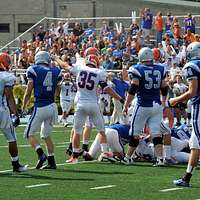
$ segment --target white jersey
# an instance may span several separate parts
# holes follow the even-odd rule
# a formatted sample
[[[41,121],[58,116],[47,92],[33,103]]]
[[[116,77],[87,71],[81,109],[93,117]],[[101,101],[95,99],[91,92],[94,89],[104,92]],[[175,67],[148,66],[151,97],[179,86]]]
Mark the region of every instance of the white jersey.
[[[63,81],[61,84],[60,99],[63,100],[73,101],[75,97],[77,89],[75,84],[71,82],[67,82]]]
[[[7,105],[6,98],[4,95],[4,90],[6,86],[11,87],[15,84],[16,78],[14,75],[6,71],[0,71],[0,108],[1,106],[5,106]]]
[[[76,76],[77,94],[78,100],[77,98],[77,103],[97,103],[98,101],[98,97],[97,92],[98,86],[101,81],[104,82],[106,82],[107,73],[104,71],[100,69],[87,67],[88,66],[83,66],[73,65],[75,66],[71,67],[71,72]]]

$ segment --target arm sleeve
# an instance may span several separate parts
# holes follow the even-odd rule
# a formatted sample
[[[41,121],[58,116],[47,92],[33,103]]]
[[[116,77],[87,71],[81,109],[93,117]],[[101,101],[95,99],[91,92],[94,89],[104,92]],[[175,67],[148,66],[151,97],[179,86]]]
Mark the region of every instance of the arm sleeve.
[[[200,69],[199,68],[196,64],[192,63],[188,63],[184,66],[183,71],[184,75],[188,81],[189,80],[197,79],[200,73]]]
[[[6,87],[10,87],[14,86],[16,81],[16,77],[12,74],[9,74],[8,78],[7,76],[5,80],[5,85]]]
[[[27,70],[27,71],[26,75],[28,80],[32,80],[35,79],[35,78],[37,75],[33,67],[29,67]]]

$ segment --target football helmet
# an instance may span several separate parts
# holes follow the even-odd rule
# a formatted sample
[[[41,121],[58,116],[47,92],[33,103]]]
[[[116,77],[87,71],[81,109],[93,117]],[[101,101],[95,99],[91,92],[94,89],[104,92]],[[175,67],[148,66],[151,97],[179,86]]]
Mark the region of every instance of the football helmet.
[[[188,45],[187,50],[187,58],[190,62],[190,60],[200,59],[200,42],[192,42],[192,43]]]
[[[35,58],[35,64],[45,64],[49,65],[51,63],[51,59],[50,54],[46,51],[38,51],[40,52],[36,53]]]
[[[90,47],[86,49],[84,53],[84,57],[87,57],[89,55],[93,55],[100,56],[100,53],[98,49],[94,47]]]
[[[7,70],[9,70],[9,68],[11,64],[11,56],[10,58],[9,54],[5,53],[0,53],[0,69]]]
[[[138,56],[138,58],[140,62],[153,61],[153,51],[148,47],[144,47],[139,51]]]
[[[153,48],[152,52],[153,50],[153,56],[155,61],[159,61],[161,57],[161,53],[159,48]]]
[[[92,65],[96,67],[94,68],[99,68],[100,62],[99,63],[99,58],[95,55],[88,55],[85,59],[86,65]]]

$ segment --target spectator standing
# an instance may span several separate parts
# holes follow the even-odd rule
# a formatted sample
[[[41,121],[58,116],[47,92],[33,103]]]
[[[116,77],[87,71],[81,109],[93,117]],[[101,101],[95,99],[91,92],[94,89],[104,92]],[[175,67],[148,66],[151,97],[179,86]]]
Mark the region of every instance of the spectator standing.
[[[171,31],[173,20],[173,16],[171,16],[171,13],[167,13],[167,16],[165,22],[165,32],[171,32],[172,30]]]
[[[43,26],[40,26],[39,28],[39,32],[37,34],[38,39],[41,41],[43,41],[46,33],[46,31],[45,31]]]
[[[193,18],[191,13],[188,13],[187,17],[184,19],[185,33],[187,33],[187,30],[190,29],[191,31],[191,32],[195,34],[195,27],[196,21],[194,17]]]
[[[156,17],[155,18],[155,23],[156,37],[156,41],[158,43],[156,43],[158,47],[159,42],[160,44],[162,40],[163,27],[164,23],[163,19],[162,14],[161,12],[158,12]]]
[[[150,38],[150,32],[152,28],[153,18],[153,17],[152,13],[151,13],[149,8],[145,8],[144,11],[143,10],[141,14],[142,20],[142,26],[141,26],[143,31],[144,37],[147,41],[149,44]]]

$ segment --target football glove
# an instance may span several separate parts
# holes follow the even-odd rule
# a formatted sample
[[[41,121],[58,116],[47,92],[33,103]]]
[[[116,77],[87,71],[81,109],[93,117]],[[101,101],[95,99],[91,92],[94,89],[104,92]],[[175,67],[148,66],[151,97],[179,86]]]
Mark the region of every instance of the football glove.
[[[20,125],[20,118],[18,114],[14,114],[16,115],[12,115],[12,118],[13,126],[16,127]]]

